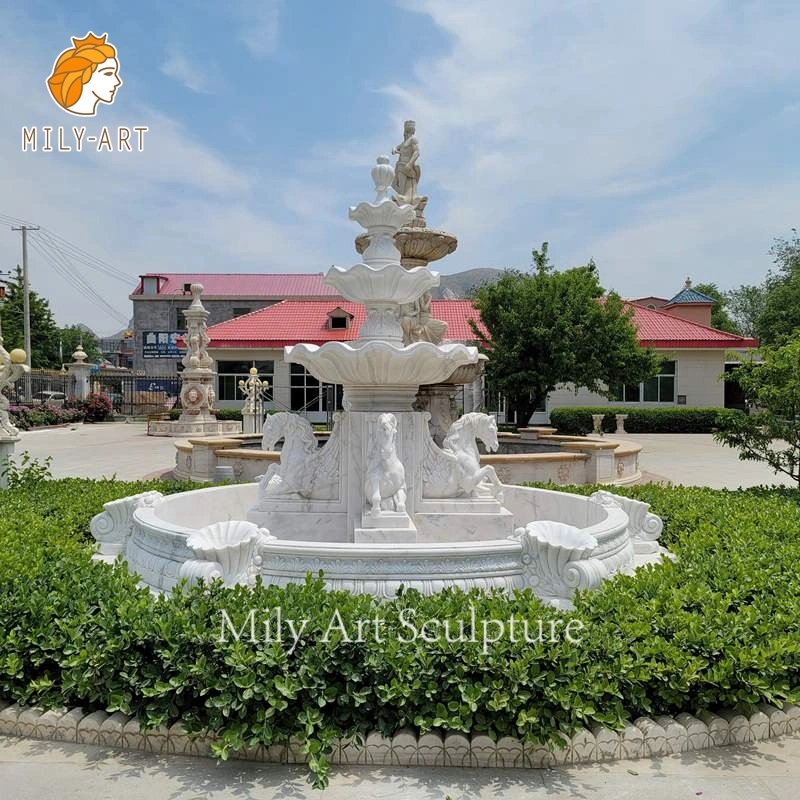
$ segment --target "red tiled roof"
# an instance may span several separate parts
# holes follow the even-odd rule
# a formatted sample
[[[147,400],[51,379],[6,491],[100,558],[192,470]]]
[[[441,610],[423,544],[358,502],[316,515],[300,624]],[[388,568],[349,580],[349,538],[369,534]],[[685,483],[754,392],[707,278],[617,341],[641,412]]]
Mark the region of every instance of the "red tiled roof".
[[[285,300],[270,306],[209,327],[210,348],[276,348],[299,343],[322,344],[328,341],[348,341],[357,339],[359,329],[366,316],[364,305],[346,301],[303,301]],[[447,340],[474,341],[475,337],[467,321],[471,318],[479,320],[479,315],[468,300],[433,300],[431,309],[432,317],[448,322]],[[337,307],[353,315],[349,329],[331,329],[328,325],[328,314]]]
[[[203,297],[254,297],[265,298],[338,297],[338,291],[324,283],[324,275],[320,273],[287,274],[215,273],[149,273],[140,277],[159,277],[163,279],[157,297],[167,295],[184,295],[184,284],[197,282],[202,284],[204,288]],[[132,294],[133,296],[142,295],[142,279]]]
[[[758,346],[758,341],[722,331],[693,322],[678,318],[661,311],[651,309],[631,303],[626,303],[627,307],[633,308],[634,312],[633,321],[638,330],[640,343],[658,348],[749,348]]]
[[[276,348],[299,343],[322,344],[328,341],[349,341],[357,338],[358,331],[366,316],[363,305],[346,301],[284,300],[273,305],[210,327],[208,331],[212,348]],[[640,343],[662,349],[673,348],[716,348],[733,349],[758,347],[758,340],[742,337],[675,317],[660,311],[626,303],[634,312],[633,321],[638,330]],[[475,337],[469,325],[468,319],[481,319],[469,300],[433,300],[432,305],[432,316],[448,323],[447,339],[472,342]],[[328,314],[338,306],[354,316],[348,329],[332,329],[328,327]]]

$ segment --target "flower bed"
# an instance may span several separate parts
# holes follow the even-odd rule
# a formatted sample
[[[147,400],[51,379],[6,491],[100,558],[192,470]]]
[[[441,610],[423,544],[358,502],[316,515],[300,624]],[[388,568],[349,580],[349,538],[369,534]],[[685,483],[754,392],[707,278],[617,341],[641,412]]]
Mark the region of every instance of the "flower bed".
[[[729,708],[754,709],[757,704],[798,700],[800,667],[800,494],[791,489],[754,489],[736,492],[651,486],[629,487],[619,491],[649,502],[666,523],[662,540],[680,559],[608,581],[597,591],[577,598],[575,611],[565,614],[543,606],[530,592],[506,595],[447,591],[427,598],[411,591],[383,604],[370,597],[326,592],[318,579],[301,586],[244,588],[196,587],[155,599],[121,567],[91,563],[87,523],[106,501],[148,489],[172,492],[188,488],[177,484],[77,480],[25,481],[23,476],[0,500],[0,699],[45,707],[75,706],[134,714],[147,726],[169,725],[181,718],[188,731],[215,731],[212,748],[220,757],[262,744],[302,747],[319,782],[324,784],[329,750],[338,738],[376,731],[388,737],[406,727],[421,733],[437,730],[561,743],[578,728],[599,725],[620,729],[634,717]],[[472,609],[479,619],[528,619],[563,625],[574,619],[584,624],[581,641],[499,641],[486,648],[477,642],[402,641],[403,618],[468,620]],[[279,608],[285,620],[310,620],[296,647],[266,640],[260,627],[256,641],[220,641],[223,608],[239,628],[250,610]],[[382,618],[382,642],[371,634],[355,639],[356,620]],[[349,635],[324,635],[337,610]]]
[[[28,430],[38,427],[66,424],[84,421],[84,409],[64,407],[52,404],[35,404],[33,405],[11,405],[9,409],[10,418],[13,424],[21,430]]]

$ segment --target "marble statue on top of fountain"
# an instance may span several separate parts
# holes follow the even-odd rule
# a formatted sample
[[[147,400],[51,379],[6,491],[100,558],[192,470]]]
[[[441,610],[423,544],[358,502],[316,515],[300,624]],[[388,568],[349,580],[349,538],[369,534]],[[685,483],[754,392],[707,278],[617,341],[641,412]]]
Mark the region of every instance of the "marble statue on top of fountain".
[[[419,144],[415,134],[415,121],[407,120],[404,125],[403,141],[392,149],[392,155],[398,155],[392,186],[396,194],[394,200],[400,205],[409,205],[413,207],[416,215],[411,227],[427,227],[423,213],[429,198],[416,194],[421,176],[421,166],[419,162],[420,152]]]
[[[432,439],[428,439],[422,465],[423,473],[423,498],[451,498],[466,497],[481,498],[492,497],[500,503],[503,499],[502,485],[492,465],[481,466],[476,439],[481,439],[489,453],[498,450],[497,423],[493,416],[471,411],[452,423],[440,449]]]
[[[379,417],[374,427],[368,450],[365,478],[365,496],[372,518],[380,516],[382,512],[406,513],[407,489],[405,478],[405,469],[397,454],[396,446],[397,420],[393,414],[383,413]]]
[[[392,154],[398,155],[392,186],[396,194],[394,198],[395,202],[401,205],[409,205],[415,210],[415,217],[409,227],[414,228],[426,228],[426,223],[423,213],[428,201],[428,196],[418,196],[417,191],[421,175],[419,143],[415,135],[415,121],[407,120],[404,126],[404,141],[392,149]],[[420,341],[426,341],[436,344],[441,344],[447,331],[447,323],[431,316],[431,295],[426,291],[417,301],[400,306],[400,319],[403,330],[403,341],[405,345]]]
[[[336,413],[333,429],[327,443],[320,449],[311,424],[306,419],[289,411],[267,415],[262,432],[262,450],[273,450],[280,440],[284,441],[278,464],[272,464],[259,481],[259,508],[264,511],[270,500],[276,498],[318,500],[336,499],[339,491],[340,461],[340,431],[341,415]]]

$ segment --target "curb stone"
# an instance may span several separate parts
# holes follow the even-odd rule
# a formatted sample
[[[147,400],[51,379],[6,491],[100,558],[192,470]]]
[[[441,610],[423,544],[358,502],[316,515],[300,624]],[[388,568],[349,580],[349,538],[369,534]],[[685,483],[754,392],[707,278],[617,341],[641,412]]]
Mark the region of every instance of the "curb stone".
[[[750,716],[727,710],[717,713],[703,712],[697,716],[684,712],[675,716],[639,717],[618,732],[596,724],[591,730],[580,728],[569,738],[566,747],[558,749],[505,736],[496,741],[484,734],[467,735],[456,732],[430,732],[418,735],[409,729],[398,730],[391,739],[373,731],[366,736],[361,747],[351,738],[337,741],[329,758],[333,765],[490,767],[503,768],[542,768],[658,756],[775,738],[800,732],[800,706],[786,703],[781,709],[762,703]],[[188,735],[180,722],[146,731],[140,731],[137,719],[118,712],[97,711],[89,713],[80,708],[47,710],[19,705],[0,699],[0,734],[41,740],[101,745],[121,750],[208,757],[215,735],[195,736]],[[256,746],[231,755],[236,759],[271,763],[305,763],[307,759],[300,740],[294,738],[286,745]]]

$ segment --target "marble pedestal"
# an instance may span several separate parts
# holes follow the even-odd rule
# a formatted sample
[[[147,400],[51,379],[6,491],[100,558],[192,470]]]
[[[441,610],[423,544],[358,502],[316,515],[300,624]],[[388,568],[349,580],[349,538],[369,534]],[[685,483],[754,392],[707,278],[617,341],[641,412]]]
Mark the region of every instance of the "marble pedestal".
[[[4,489],[8,488],[8,481],[7,470],[10,460],[14,454],[16,443],[20,441],[19,436],[12,436],[4,435],[0,437],[0,489]]]

